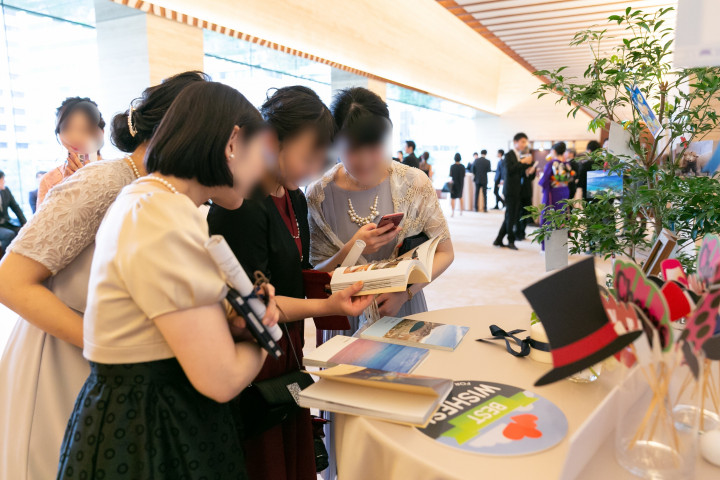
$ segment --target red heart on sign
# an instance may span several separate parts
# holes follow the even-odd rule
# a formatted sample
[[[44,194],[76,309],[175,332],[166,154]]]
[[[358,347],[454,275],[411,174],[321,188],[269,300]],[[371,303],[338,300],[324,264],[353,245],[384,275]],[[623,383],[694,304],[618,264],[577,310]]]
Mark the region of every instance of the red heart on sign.
[[[503,430],[503,435],[507,438],[513,440],[520,440],[526,437],[535,438],[541,438],[543,433],[536,428],[537,416],[530,414],[524,414],[511,417],[512,422]]]

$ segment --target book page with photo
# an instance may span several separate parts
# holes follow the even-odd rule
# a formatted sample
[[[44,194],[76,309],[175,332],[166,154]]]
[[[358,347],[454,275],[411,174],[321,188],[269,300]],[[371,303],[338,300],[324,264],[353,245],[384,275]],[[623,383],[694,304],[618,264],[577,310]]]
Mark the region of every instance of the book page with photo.
[[[394,259],[347,267],[339,267],[334,271],[330,285],[333,293],[344,289],[358,281],[362,281],[364,285],[359,295],[366,295],[402,291],[406,289],[409,284],[418,283],[429,283],[432,279],[432,268],[435,251],[440,240],[440,237],[434,237],[415,248]]]

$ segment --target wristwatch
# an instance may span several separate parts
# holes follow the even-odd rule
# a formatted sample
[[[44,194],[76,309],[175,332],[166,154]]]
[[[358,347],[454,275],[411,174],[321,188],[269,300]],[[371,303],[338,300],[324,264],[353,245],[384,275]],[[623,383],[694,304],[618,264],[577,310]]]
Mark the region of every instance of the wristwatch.
[[[414,296],[414,294],[411,290],[409,286],[406,290],[407,296],[408,294],[408,300],[406,301],[411,301]]]

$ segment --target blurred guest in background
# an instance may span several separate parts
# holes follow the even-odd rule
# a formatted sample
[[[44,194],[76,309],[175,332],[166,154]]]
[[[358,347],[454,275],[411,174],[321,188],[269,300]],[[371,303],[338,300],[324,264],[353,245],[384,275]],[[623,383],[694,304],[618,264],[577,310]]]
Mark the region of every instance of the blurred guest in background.
[[[577,191],[577,175],[579,166],[576,158],[576,154],[575,150],[571,149],[567,149],[564,156],[567,166],[574,172],[568,186],[569,188],[569,198],[574,199]]]
[[[460,206],[460,216],[463,210],[462,199],[464,187],[464,178],[466,173],[465,169],[461,163],[461,155],[457,152],[454,156],[454,164],[451,165],[449,174],[452,180],[452,185],[450,190],[451,217],[454,217],[456,200],[459,200]]]
[[[410,167],[419,168],[419,160],[414,153],[416,146],[415,142],[411,140],[408,140],[404,143],[406,144],[405,151],[406,155],[403,160],[402,163]]]
[[[497,155],[498,160],[495,172],[494,187],[494,195],[496,199],[496,205],[492,208],[496,210],[500,209],[500,203],[505,207],[505,201],[500,191],[500,186],[503,182],[504,160],[505,151],[499,148]]]
[[[528,145],[528,138],[526,134],[522,133],[517,133],[513,139],[514,148],[506,154],[504,158],[503,171],[504,185],[503,192],[506,204],[505,218],[496,238],[493,245],[499,247],[506,247],[512,250],[517,250],[515,243],[515,232],[517,223],[520,213],[520,200],[522,185],[522,178],[526,170],[530,168],[532,164],[532,156],[523,154]],[[507,235],[508,239],[508,245],[503,245],[503,238]]]
[[[34,213],[36,212],[38,193],[38,187],[28,193],[28,199],[32,212]],[[37,171],[35,179],[38,186],[42,178],[47,172],[45,171]]]
[[[578,165],[577,186],[581,191],[582,198],[587,201],[588,200],[587,189],[587,172],[593,169],[593,162],[591,157],[591,153],[601,148],[600,142],[592,140],[587,143],[586,150],[579,158]]]
[[[430,154],[426,150],[419,158],[420,162],[419,167],[432,181],[433,175],[433,171],[432,167],[429,162]]]
[[[479,158],[479,154],[476,152],[474,152],[473,155],[473,159],[468,162],[466,169],[467,171],[472,173],[474,162],[476,160]]]
[[[516,232],[516,241],[523,241],[526,237],[526,226],[530,223],[530,219],[522,218],[529,214],[526,208],[532,206],[532,200],[537,167],[535,163],[524,172],[521,179],[520,202],[520,211],[518,217]]]
[[[479,195],[482,191],[483,203],[483,211],[488,212],[487,203],[488,175],[491,170],[491,162],[486,158],[487,150],[483,149],[479,158],[476,158],[473,164],[473,170],[475,187],[474,206],[477,213],[479,210]]]
[[[10,190],[6,185],[5,173],[0,170],[0,246],[2,250],[0,254],[2,254],[16,236],[20,228],[26,223],[26,219],[22,210]],[[13,211],[17,219],[17,223],[12,222],[9,213],[10,208]]]
[[[55,133],[58,140],[68,153],[65,163],[50,171],[42,177],[38,188],[37,207],[41,204],[50,189],[91,161],[101,159],[100,150],[103,144],[105,122],[95,102],[86,97],[69,97],[57,108]]]
[[[404,152],[400,150],[398,151],[397,152],[396,157],[393,159],[395,160],[402,163],[404,158],[403,153]]]
[[[539,181],[539,185],[542,189],[543,194],[542,199],[542,204],[555,210],[565,208],[563,201],[569,199],[569,184],[572,180],[574,176],[574,172],[565,160],[564,154],[566,150],[566,144],[563,142],[558,142],[552,146],[548,159],[548,163],[545,165],[543,173]],[[543,211],[540,219],[541,225],[547,222]]]

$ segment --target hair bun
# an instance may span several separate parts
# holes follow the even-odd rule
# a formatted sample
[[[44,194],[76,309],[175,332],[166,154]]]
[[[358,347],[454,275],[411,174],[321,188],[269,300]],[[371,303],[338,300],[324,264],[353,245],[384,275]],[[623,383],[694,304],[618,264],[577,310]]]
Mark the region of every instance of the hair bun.
[[[119,113],[113,117],[112,121],[111,138],[112,143],[120,150],[126,153],[131,153],[137,149],[137,148],[144,139],[139,135],[132,136],[129,127],[129,121],[130,110],[120,113]],[[133,115],[133,121],[135,122],[138,114],[136,110]]]

